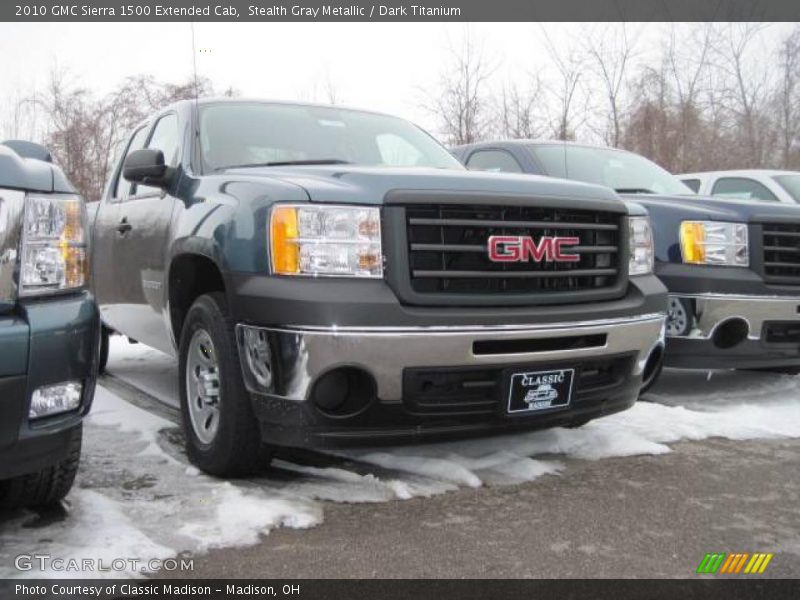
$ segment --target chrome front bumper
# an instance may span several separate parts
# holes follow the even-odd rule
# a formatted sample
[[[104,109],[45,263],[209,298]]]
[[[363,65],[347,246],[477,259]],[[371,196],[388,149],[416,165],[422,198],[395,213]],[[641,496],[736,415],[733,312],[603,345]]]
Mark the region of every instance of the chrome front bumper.
[[[400,402],[403,394],[403,370],[412,367],[500,366],[524,363],[532,365],[624,354],[636,354],[633,376],[640,376],[652,351],[664,343],[665,314],[657,313],[625,318],[558,324],[479,327],[381,328],[265,328],[242,324],[237,326],[237,336],[245,383],[249,391],[287,400],[303,401],[308,399],[310,391],[318,377],[337,367],[357,367],[369,373],[376,383],[378,397],[384,402]],[[593,340],[603,339],[586,347],[528,352],[498,353],[474,353],[474,342],[502,342],[518,340],[554,340],[591,335]]]
[[[678,298],[694,305],[693,323],[688,332],[683,335],[670,336],[670,338],[704,340],[710,340],[719,326],[738,318],[748,324],[748,340],[761,340],[767,322],[800,322],[800,297],[756,296],[741,296],[705,294],[701,295],[671,294],[669,299]]]

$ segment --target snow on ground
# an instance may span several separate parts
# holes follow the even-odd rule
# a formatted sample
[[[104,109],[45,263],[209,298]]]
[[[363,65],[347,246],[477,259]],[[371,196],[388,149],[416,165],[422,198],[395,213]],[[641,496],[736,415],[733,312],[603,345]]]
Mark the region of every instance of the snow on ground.
[[[129,404],[101,387],[87,423],[83,464],[64,519],[21,513],[0,517],[0,578],[14,576],[13,556],[34,551],[64,558],[96,558],[107,562],[122,557],[163,558],[204,551],[213,547],[257,544],[274,527],[308,528],[323,521],[324,502],[382,502],[429,496],[467,487],[506,485],[533,480],[544,475],[570,476],[570,460],[668,453],[670,443],[718,436],[733,439],[760,439],[800,437],[800,377],[736,373],[667,372],[650,399],[625,412],[592,422],[580,429],[557,429],[480,440],[393,448],[350,450],[331,455],[289,453],[276,460],[266,473],[247,480],[226,482],[208,477],[187,464],[182,448],[182,436],[174,424]],[[113,344],[109,370],[115,375],[174,405],[177,386],[175,360],[140,345],[129,345],[118,337]]]
[[[110,337],[110,348],[108,366],[108,371],[154,397],[171,406],[178,408],[178,395],[179,385],[176,373],[178,365],[177,359],[140,343],[132,344],[123,336],[115,335]]]

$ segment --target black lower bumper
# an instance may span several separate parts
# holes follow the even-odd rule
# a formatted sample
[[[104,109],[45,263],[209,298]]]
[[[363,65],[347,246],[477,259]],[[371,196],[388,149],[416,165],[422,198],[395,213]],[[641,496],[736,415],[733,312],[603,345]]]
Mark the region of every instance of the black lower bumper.
[[[719,348],[711,339],[667,338],[664,361],[665,367],[692,369],[759,369],[800,367],[800,344],[784,347],[765,343],[761,340],[746,340],[732,348]]]
[[[75,430],[81,426],[81,419],[67,421],[51,431],[42,432],[19,441],[9,448],[0,450],[3,463],[0,467],[0,480],[6,479],[37,472],[52,466],[66,458],[71,450]]]
[[[357,414],[342,418],[324,414],[311,403],[253,394],[253,402],[265,442],[281,446],[316,448],[367,446],[443,441],[481,436],[497,435],[562,426],[572,426],[630,408],[638,398],[643,375],[633,375],[635,355],[622,355],[592,361],[564,362],[549,364],[522,364],[512,367],[511,371],[576,368],[576,381],[570,406],[536,412],[522,416],[508,415],[505,411],[506,376],[509,371],[508,365],[463,369],[433,369],[428,372],[457,373],[463,381],[476,380],[492,382],[492,387],[486,386],[477,400],[474,393],[460,400],[454,392],[458,377],[443,380],[439,396],[434,389],[421,398],[411,391],[425,386],[407,386],[402,402],[383,402],[377,398]]]
[[[671,293],[664,366],[696,369],[767,368],[800,367],[800,296],[741,296],[726,294],[700,294],[694,295]]]
[[[96,353],[99,319],[93,300],[88,293],[21,303],[14,315],[0,316],[0,356],[5,367],[14,362],[16,373],[4,372],[0,378],[0,480],[34,472],[55,464],[66,457],[72,435],[90,409],[96,381]],[[31,421],[28,416],[32,394],[38,387],[76,380],[82,384],[82,398],[78,410]],[[18,364],[15,357],[21,350],[25,359]],[[14,355],[3,354],[10,346],[14,346]]]

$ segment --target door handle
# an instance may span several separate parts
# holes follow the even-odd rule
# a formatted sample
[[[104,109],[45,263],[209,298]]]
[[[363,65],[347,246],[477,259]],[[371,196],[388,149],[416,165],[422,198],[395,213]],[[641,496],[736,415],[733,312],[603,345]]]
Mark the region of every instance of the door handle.
[[[127,221],[127,217],[125,217],[116,228],[120,234],[124,234],[132,230],[132,225]]]

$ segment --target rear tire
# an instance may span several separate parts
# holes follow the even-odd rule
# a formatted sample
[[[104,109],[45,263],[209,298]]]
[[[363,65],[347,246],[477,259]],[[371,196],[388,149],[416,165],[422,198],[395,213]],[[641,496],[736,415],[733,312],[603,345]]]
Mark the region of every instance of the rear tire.
[[[11,510],[22,508],[33,508],[53,506],[65,498],[72,487],[79,467],[82,441],[82,424],[73,429],[68,445],[66,457],[54,465],[37,472],[23,475],[4,481],[0,481],[0,509]]]
[[[233,322],[228,312],[226,300],[223,293],[211,293],[199,297],[188,311],[181,334],[179,360],[181,412],[189,460],[204,472],[221,477],[236,477],[249,475],[271,458],[271,451],[262,447],[258,423],[252,409],[251,401],[243,383]]]

